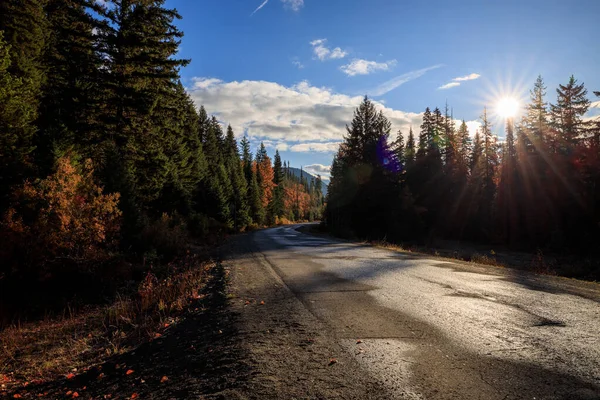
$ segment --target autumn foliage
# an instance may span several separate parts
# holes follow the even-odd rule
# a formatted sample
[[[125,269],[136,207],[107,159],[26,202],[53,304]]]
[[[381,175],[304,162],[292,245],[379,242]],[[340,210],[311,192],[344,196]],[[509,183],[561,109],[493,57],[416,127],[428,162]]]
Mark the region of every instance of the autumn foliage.
[[[271,201],[273,194],[273,190],[275,185],[273,181],[274,175],[274,171],[272,166],[271,159],[266,155],[257,165],[255,162],[255,167],[257,171],[259,177],[260,187],[262,195],[261,200],[263,207],[267,207]]]
[[[5,260],[13,260],[13,269],[19,267],[41,267],[61,260],[82,261],[95,261],[106,258],[116,241],[119,232],[121,212],[118,207],[119,193],[103,194],[103,189],[94,183],[92,163],[88,159],[79,167],[69,155],[58,160],[56,172],[44,179],[33,182],[27,181],[16,193],[14,205],[8,210],[2,222],[0,233],[3,245],[0,251],[0,257]]]

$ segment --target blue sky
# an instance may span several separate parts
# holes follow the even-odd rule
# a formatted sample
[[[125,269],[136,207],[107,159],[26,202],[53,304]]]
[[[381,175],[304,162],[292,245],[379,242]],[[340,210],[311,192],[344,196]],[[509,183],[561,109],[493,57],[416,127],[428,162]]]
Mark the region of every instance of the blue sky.
[[[472,129],[485,104],[493,111],[498,98],[509,95],[525,99],[538,74],[542,75],[548,88],[548,101],[554,101],[557,84],[566,82],[571,74],[586,85],[594,102],[593,90],[600,90],[600,23],[600,0],[443,1],[352,0],[169,0],[167,5],[178,9],[184,18],[178,24],[185,34],[180,55],[193,61],[182,72],[183,80],[197,104],[203,104],[223,122],[232,124],[238,137],[245,133],[256,143],[264,140],[271,156],[276,148],[295,166],[306,165],[314,172],[326,170],[352,116],[352,111],[365,93],[379,103],[398,130],[406,133],[411,125],[418,131],[420,115],[427,106],[443,108],[447,100],[456,118],[468,120]],[[496,117],[496,132],[502,134],[502,120]]]

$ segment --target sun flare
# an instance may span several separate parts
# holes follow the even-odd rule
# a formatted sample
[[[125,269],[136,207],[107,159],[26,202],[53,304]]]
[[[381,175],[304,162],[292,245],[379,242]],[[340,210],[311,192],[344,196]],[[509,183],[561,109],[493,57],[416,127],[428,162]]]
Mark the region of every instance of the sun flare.
[[[496,111],[499,116],[503,118],[514,118],[517,113],[519,109],[519,102],[516,98],[510,97],[504,97],[499,100],[496,107]]]

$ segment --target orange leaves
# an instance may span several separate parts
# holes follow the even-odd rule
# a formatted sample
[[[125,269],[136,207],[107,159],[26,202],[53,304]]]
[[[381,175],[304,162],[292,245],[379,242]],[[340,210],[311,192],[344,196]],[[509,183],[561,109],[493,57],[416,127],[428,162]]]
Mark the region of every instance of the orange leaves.
[[[272,198],[273,193],[273,189],[275,185],[273,182],[274,175],[274,171],[271,163],[271,159],[265,155],[264,159],[256,166],[257,174],[259,179],[262,196],[261,200],[263,207],[267,207],[270,202]]]
[[[71,373],[70,373],[66,375],[66,379],[70,380],[74,378],[75,378],[75,374]]]
[[[131,399],[137,399],[139,397],[137,393],[133,393],[130,398]]]
[[[167,376],[163,376],[160,381],[162,383],[164,383],[168,381],[168,377]]]
[[[35,259],[30,261],[40,262],[49,257],[64,257],[96,259],[106,257],[105,245],[113,244],[119,230],[121,212],[118,208],[119,194],[103,194],[101,188],[95,184],[91,161],[87,161],[82,168],[77,168],[69,156],[58,159],[56,172],[45,179],[34,182],[27,181],[16,194],[16,202],[4,219],[3,224],[12,234],[14,240],[21,240],[31,248],[44,250],[31,254]],[[33,216],[33,221],[26,226],[22,222],[20,215]]]
[[[126,371],[126,375],[130,375],[134,373],[134,370],[130,369]]]
[[[266,302],[262,301],[258,304],[263,305],[265,305],[265,303]]]
[[[300,183],[291,182],[285,186],[284,191],[284,201],[285,209],[289,210],[293,210],[298,209],[301,215],[304,215],[308,213],[311,203],[310,195],[306,193],[304,185],[298,184]]]

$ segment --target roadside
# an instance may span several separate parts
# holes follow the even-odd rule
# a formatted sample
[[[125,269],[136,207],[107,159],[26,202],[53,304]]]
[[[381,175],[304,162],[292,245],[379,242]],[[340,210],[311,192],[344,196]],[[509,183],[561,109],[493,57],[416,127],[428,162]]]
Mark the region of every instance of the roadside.
[[[347,349],[341,346],[328,328],[310,312],[282,282],[260,254],[254,251],[253,233],[231,237],[220,250],[225,261],[202,268],[206,273],[196,295],[186,297],[186,304],[176,315],[160,322],[161,326],[154,332],[143,332],[147,339],[107,354],[107,349],[98,345],[79,348],[73,345],[79,340],[88,340],[85,320],[72,320],[71,332],[61,332],[62,337],[52,337],[34,326],[27,333],[35,342],[12,353],[12,359],[2,375],[0,394],[1,398],[162,399],[204,398],[209,399],[270,399],[291,398],[314,399],[388,399],[382,385],[365,373]],[[25,379],[36,375],[34,371],[19,371],[19,363],[26,365],[45,362],[41,352],[49,349],[60,352],[73,352],[61,362],[62,374],[46,372],[44,379]]]
[[[593,300],[600,301],[600,296],[598,295],[600,270],[582,277],[578,277],[561,274],[556,270],[558,261],[554,258],[545,259],[539,254],[535,254],[504,250],[497,251],[491,250],[485,251],[485,246],[460,244],[452,242],[446,243],[446,247],[435,248],[417,247],[404,247],[380,241],[370,242],[349,240],[334,236],[322,229],[319,224],[304,224],[297,227],[297,231],[316,237],[329,238],[344,242],[367,244],[376,247],[412,256],[451,262],[448,268],[460,268],[468,271],[498,275],[505,275],[513,271],[520,281],[533,289],[559,290],[566,293],[582,296]]]

